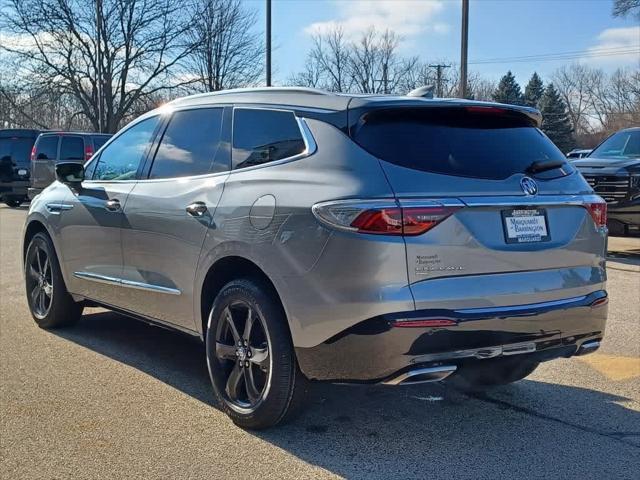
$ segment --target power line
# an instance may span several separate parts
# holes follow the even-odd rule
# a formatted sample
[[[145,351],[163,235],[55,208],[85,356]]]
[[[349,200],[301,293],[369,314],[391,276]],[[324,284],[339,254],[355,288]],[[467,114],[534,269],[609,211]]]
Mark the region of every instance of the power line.
[[[523,62],[539,62],[548,61],[567,60],[583,58],[594,58],[634,54],[640,54],[640,46],[636,47],[630,47],[611,49],[591,50],[572,52],[567,52],[526,56],[512,57],[479,60],[469,63],[474,65],[483,64],[518,63]]]

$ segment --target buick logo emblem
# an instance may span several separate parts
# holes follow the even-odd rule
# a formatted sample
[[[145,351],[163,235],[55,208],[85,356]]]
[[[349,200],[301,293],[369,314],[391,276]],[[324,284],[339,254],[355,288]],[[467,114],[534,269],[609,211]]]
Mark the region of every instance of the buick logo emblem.
[[[538,188],[537,184],[532,178],[528,177],[523,177],[520,181],[520,185],[523,191],[526,195],[533,195],[537,194],[538,190]]]

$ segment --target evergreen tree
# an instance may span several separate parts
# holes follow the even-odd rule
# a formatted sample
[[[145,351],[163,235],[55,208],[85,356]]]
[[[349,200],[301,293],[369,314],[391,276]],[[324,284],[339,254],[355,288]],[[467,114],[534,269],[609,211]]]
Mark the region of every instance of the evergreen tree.
[[[521,89],[511,71],[508,71],[507,74],[502,77],[496,90],[493,95],[494,101],[507,104],[520,105],[524,103]]]
[[[539,104],[543,119],[541,129],[556,145],[564,154],[573,148],[575,144],[573,136],[573,131],[570,119],[568,115],[565,103],[558,92],[551,83],[545,89]]]
[[[524,97],[524,104],[528,106],[538,108],[540,100],[544,94],[544,90],[543,83],[539,75],[535,71],[525,88]]]

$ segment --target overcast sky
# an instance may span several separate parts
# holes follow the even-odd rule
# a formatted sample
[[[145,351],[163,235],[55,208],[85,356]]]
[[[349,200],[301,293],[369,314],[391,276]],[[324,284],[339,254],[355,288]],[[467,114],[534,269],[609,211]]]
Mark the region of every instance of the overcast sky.
[[[563,65],[577,60],[569,57],[590,52],[591,57],[578,59],[591,65],[612,70],[620,66],[640,66],[640,26],[631,18],[624,19],[611,17],[612,0],[470,0],[469,51],[470,70],[497,79],[510,68],[520,83],[525,83],[533,71],[537,71],[544,77]],[[390,28],[403,37],[402,54],[419,56],[426,61],[440,60],[459,61],[460,51],[460,0],[274,0],[272,4],[275,82],[282,83],[292,73],[302,69],[312,33],[340,24],[348,35],[356,36],[371,24],[380,29]],[[244,0],[258,12],[259,28],[263,30],[265,0]],[[553,61],[525,58],[516,62],[507,58],[567,53],[571,53]],[[473,64],[475,62],[494,59],[502,63]],[[633,53],[617,54],[635,48]]]

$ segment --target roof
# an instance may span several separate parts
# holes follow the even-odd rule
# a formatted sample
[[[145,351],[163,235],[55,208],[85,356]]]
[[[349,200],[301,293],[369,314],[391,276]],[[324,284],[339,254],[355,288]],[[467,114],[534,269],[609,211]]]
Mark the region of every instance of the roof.
[[[10,137],[15,137],[19,136],[24,137],[37,137],[41,133],[39,130],[29,129],[0,129],[0,136],[5,138]]]
[[[297,87],[261,87],[226,90],[189,96],[170,101],[167,105],[176,107],[193,105],[236,104],[251,104],[289,106],[299,109],[323,110],[327,113],[367,107],[425,106],[434,107],[457,106],[475,106],[486,107],[495,106],[523,113],[539,123],[541,119],[540,113],[536,108],[453,98],[445,99],[434,99],[396,95],[336,93],[313,88]]]
[[[67,131],[53,130],[40,132],[41,135],[65,135],[88,136],[107,136],[109,137],[114,135],[107,133],[87,132]]]

